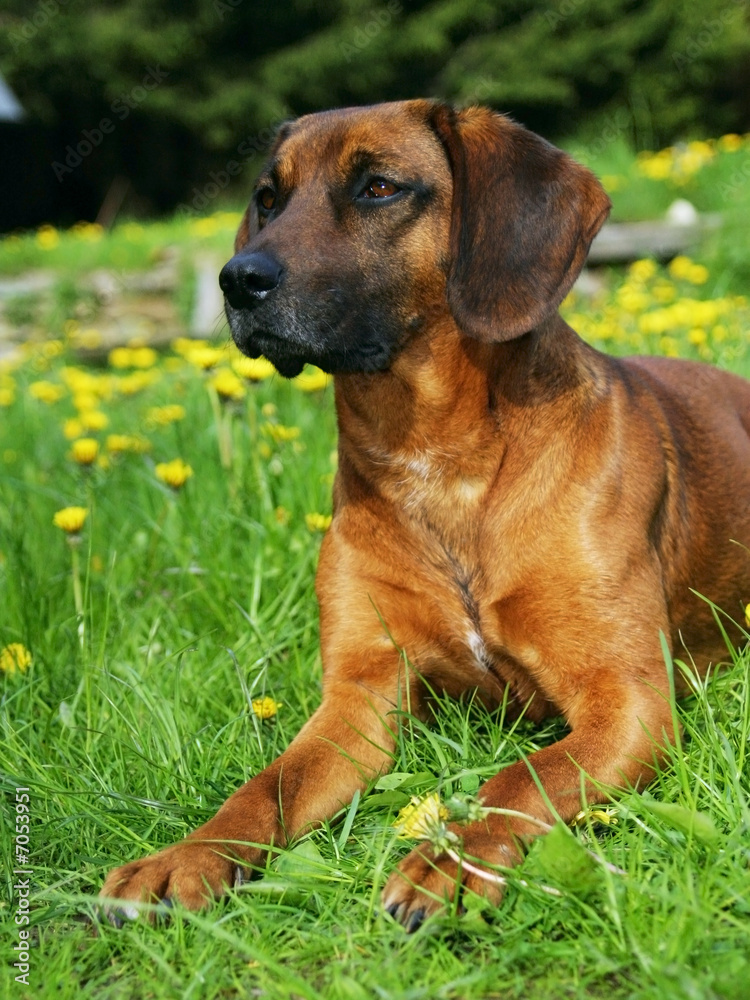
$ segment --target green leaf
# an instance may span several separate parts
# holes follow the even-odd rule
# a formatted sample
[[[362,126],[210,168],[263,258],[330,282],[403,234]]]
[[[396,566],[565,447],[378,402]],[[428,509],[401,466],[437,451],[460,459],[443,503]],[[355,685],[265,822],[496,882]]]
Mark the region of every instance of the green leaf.
[[[329,866],[324,860],[316,844],[311,840],[303,840],[293,848],[280,854],[275,866],[277,872],[281,875],[310,876],[308,875],[320,876],[328,870]]]
[[[564,824],[558,822],[549,833],[538,838],[535,842],[524,867],[527,874],[540,874],[542,878],[548,880],[566,891],[579,897],[585,897],[600,885],[597,863]]]
[[[651,800],[646,803],[648,810],[666,825],[708,846],[715,846],[720,838],[720,833],[711,817],[704,813],[686,808],[673,803],[664,803]]]

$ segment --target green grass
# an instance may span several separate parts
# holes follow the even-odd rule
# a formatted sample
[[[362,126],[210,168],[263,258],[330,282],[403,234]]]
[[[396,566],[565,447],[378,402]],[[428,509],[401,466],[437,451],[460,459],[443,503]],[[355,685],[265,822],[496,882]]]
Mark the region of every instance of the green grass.
[[[400,785],[375,790],[270,865],[268,878],[244,887],[204,916],[177,913],[168,926],[92,927],[81,920],[109,867],[176,840],[210,815],[229,793],[283,750],[319,700],[320,668],[313,580],[319,537],[305,527],[305,513],[328,510],[334,436],[331,391],[307,396],[277,377],[252,389],[231,419],[235,450],[231,470],[220,466],[215,423],[203,379],[185,366],[134,397],[117,396],[103,403],[113,431],[141,431],[150,405],[178,399],[187,409],[186,420],[150,432],[152,454],[123,456],[106,469],[84,470],[71,461],[60,427],[69,400],[49,405],[30,399],[24,387],[46,363],[39,351],[15,373],[18,397],[0,428],[0,580],[3,610],[0,645],[22,641],[34,654],[30,670],[3,678],[1,755],[6,830],[12,833],[14,790],[20,785],[31,789],[33,893],[32,988],[26,991],[4,966],[2,995],[57,997],[401,997],[406,998],[747,997],[750,909],[748,882],[750,700],[746,658],[736,661],[677,708],[685,728],[684,745],[645,796],[627,794],[618,808],[618,826],[582,830],[575,834],[628,874],[599,873],[592,892],[565,885],[564,898],[552,899],[538,888],[533,859],[522,870],[533,886],[512,885],[500,911],[436,919],[411,937],[378,911],[379,888],[408,845],[394,837],[393,816],[412,794],[474,789],[486,776],[562,735],[561,724],[506,726],[473,704],[438,703],[434,726],[405,729],[398,744]],[[74,502],[91,508],[80,548],[86,613],[82,645],[73,603],[70,550],[51,514]],[[719,832],[715,842],[705,842],[649,811],[650,798],[707,814]],[[188,459],[195,473],[177,496],[156,482],[152,464],[179,454]],[[301,428],[298,441],[276,443],[261,430],[267,418]],[[274,720],[257,720],[248,703],[263,693],[283,703]],[[7,903],[2,911],[6,941],[14,940],[13,912]],[[10,872],[11,836],[3,836],[5,871]]]
[[[34,656],[29,671],[1,676],[4,894],[0,916],[7,945],[17,940],[11,856],[16,787],[29,787],[31,796],[32,940],[30,988],[15,982],[10,963],[0,970],[0,996],[75,998],[419,998],[731,1000],[750,997],[750,702],[748,654],[727,653],[728,665],[677,706],[683,740],[646,794],[625,793],[616,808],[617,825],[579,827],[574,836],[627,874],[617,876],[597,865],[593,885],[578,884],[562,870],[541,875],[537,850],[513,877],[502,908],[433,919],[411,937],[378,910],[379,888],[410,844],[396,838],[392,820],[412,794],[474,790],[483,779],[563,735],[562,723],[509,725],[474,704],[437,700],[433,725],[404,727],[398,744],[397,779],[381,782],[329,823],[270,862],[268,873],[201,916],[176,912],[168,925],[93,926],[84,921],[108,868],[173,842],[210,816],[230,792],[281,752],[319,702],[321,672],[313,581],[320,536],[306,527],[305,514],[329,512],[335,433],[331,389],[308,395],[277,377],[258,384],[216,420],[204,376],[174,358],[159,360],[157,382],[127,389],[106,369],[90,370],[109,427],[96,433],[104,455],[107,433],[148,434],[151,452],[122,455],[86,470],[73,463],[62,424],[87,408],[68,391],[51,405],[32,397],[28,386],[41,378],[61,386],[72,358],[63,342],[33,347],[15,369],[0,368],[0,647],[22,642]],[[712,264],[710,279],[700,287],[674,281],[674,300],[654,297],[670,276],[627,277],[628,295],[609,287],[592,302],[575,300],[568,308],[589,318],[588,334],[610,350],[668,350],[749,372],[746,303],[732,299],[750,262],[745,236],[733,264]],[[75,277],[93,266],[145,267],[165,242],[229,247],[229,229],[221,221],[196,234],[189,223],[161,224],[90,240],[63,234],[58,246],[42,251],[33,236],[0,245],[0,269],[50,263],[67,289],[46,321],[55,337],[75,310]],[[639,329],[641,312],[708,297],[734,311],[705,322],[706,340],[692,338],[696,320],[676,321],[666,337]],[[73,594],[71,549],[51,518],[56,510],[74,504],[90,509],[79,549],[84,609],[82,642]],[[195,471],[178,495],[159,483],[153,467],[180,455]],[[163,403],[182,403],[186,419],[155,427],[147,411]],[[261,722],[251,710],[252,699],[266,693],[282,704],[275,718]],[[263,427],[268,422],[301,429],[297,440],[278,441]],[[228,468],[220,462],[219,436],[229,430],[233,444]],[[564,895],[553,899],[538,887],[556,880]],[[636,313],[626,305],[635,293],[646,297]],[[675,805],[686,812],[667,814],[650,803]]]

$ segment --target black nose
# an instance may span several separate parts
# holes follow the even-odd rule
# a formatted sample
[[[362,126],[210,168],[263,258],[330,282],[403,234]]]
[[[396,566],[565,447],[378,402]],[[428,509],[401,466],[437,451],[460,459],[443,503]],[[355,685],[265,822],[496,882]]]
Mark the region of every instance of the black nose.
[[[250,253],[240,253],[233,257],[222,269],[219,276],[219,284],[231,306],[235,308],[245,308],[253,306],[263,299],[279,285],[283,272],[282,266],[270,255],[261,251]]]

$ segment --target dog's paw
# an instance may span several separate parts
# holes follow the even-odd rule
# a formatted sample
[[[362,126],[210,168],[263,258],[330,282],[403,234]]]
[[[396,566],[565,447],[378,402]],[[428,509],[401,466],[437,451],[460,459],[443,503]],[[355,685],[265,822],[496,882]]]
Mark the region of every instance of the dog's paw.
[[[495,905],[500,903],[505,888],[501,873],[485,866],[514,866],[518,860],[518,851],[485,834],[475,834],[464,837],[458,862],[447,853],[438,853],[429,843],[422,844],[403,859],[386,884],[382,896],[382,906],[410,932],[415,930],[430,916],[452,905],[462,910],[461,897],[466,890],[486,898]],[[456,832],[463,832],[460,827],[456,827]]]
[[[101,907],[108,920],[116,926],[121,925],[123,918],[136,919],[141,911],[137,904],[160,904],[161,909],[168,910],[175,902],[194,912],[205,908],[215,899],[223,895],[229,887],[242,881],[242,872],[237,863],[223,854],[220,847],[187,840],[159,852],[116,868],[109,873],[100,892]],[[149,919],[154,920],[160,909],[144,908]]]

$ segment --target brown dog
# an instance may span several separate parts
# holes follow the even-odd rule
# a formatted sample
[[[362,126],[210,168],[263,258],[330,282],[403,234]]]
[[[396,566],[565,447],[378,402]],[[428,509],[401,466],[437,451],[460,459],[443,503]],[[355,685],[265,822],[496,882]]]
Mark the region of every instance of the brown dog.
[[[459,111],[424,100],[314,114],[282,127],[221,277],[233,339],[249,355],[265,354],[288,377],[310,361],[334,374],[340,436],[333,523],[322,544],[317,581],[324,674],[323,703],[282,756],[228,799],[214,818],[178,845],[112,871],[101,893],[129,912],[128,901],[174,899],[198,909],[264,858],[269,844],[280,845],[339,809],[392,763],[399,706],[421,713],[425,686],[415,672],[405,673],[399,648],[429,685],[453,695],[475,688],[496,703],[507,690],[532,719],[564,714],[570,735],[494,776],[479,792],[483,802],[550,820],[539,781],[559,816],[568,821],[580,808],[583,772],[588,803],[603,800],[602,786],[642,785],[652,774],[673,727],[660,629],[676,654],[687,650],[701,670],[726,652],[704,595],[736,619],[750,592],[750,383],[703,365],[652,358],[615,360],[585,345],[556,313],[610,207],[595,176],[531,132],[484,108]],[[386,886],[383,904],[412,930],[462,883],[481,893],[487,882],[424,845],[408,855]],[[513,865],[535,824],[496,816],[458,829],[466,856],[500,865]]]

